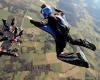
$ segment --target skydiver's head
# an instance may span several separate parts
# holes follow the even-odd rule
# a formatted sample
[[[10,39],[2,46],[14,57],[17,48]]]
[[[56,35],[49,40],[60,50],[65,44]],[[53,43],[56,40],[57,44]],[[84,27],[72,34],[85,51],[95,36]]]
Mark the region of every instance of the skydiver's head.
[[[9,32],[13,32],[14,30],[14,29],[11,25],[9,28]]]
[[[44,18],[47,18],[52,12],[52,11],[51,7],[44,5],[42,5],[41,10],[42,15],[43,13]]]

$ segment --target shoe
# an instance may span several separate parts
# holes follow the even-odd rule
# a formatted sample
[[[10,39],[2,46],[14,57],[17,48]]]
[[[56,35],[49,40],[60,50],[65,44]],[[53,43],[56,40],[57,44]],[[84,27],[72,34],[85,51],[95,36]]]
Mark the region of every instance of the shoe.
[[[18,54],[18,49],[16,48],[12,50],[11,53],[16,57],[20,56]]]
[[[17,57],[19,56],[17,52],[13,52],[13,54],[16,58]]]
[[[71,55],[75,53],[65,52],[61,52],[61,56],[62,55],[66,56]]]
[[[19,56],[18,53],[15,53],[15,56],[18,57]]]
[[[78,59],[77,55],[73,53],[62,52],[58,57],[59,59],[68,61],[72,61]]]
[[[88,48],[94,51],[96,50],[96,46],[88,41],[87,40],[83,40],[84,47]]]

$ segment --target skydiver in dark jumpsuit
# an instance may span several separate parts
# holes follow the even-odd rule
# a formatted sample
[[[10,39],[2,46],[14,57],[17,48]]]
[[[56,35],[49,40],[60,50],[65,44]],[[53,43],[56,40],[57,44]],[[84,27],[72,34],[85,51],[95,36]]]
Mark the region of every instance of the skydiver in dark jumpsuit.
[[[67,25],[63,24],[63,23],[60,19],[59,15],[58,15],[60,12],[60,15],[63,19],[64,14],[61,10],[55,9],[58,14],[56,13],[57,14],[52,14],[52,12],[51,8],[47,7],[46,5],[43,5],[41,6],[42,10],[41,8],[41,12],[43,15],[45,20],[47,20],[47,22],[45,25],[41,20],[41,22],[33,20],[31,17],[28,16],[26,17],[30,19],[30,23],[43,30],[49,33],[54,37],[56,45],[56,48],[57,58],[61,57],[61,53],[63,52],[67,42],[68,42],[73,45],[76,45],[85,47],[94,51],[96,50],[96,49],[95,45],[85,40],[79,39],[73,39],[69,33],[69,29]],[[49,28],[50,29],[47,28],[48,26]],[[45,26],[47,27],[44,27]]]

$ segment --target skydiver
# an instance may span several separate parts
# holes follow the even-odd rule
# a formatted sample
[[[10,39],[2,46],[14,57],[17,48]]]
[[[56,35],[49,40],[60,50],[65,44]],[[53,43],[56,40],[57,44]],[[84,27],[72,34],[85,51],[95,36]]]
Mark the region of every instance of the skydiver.
[[[46,18],[48,22],[45,24],[45,23],[33,20],[30,16],[27,16],[27,17],[30,21],[30,23],[43,30],[48,32],[49,33],[54,37],[56,45],[56,49],[57,57],[58,58],[62,56],[61,54],[65,54],[67,52],[64,52],[64,48],[65,48],[67,42],[68,42],[73,45],[76,45],[85,47],[94,51],[96,50],[96,49],[95,45],[91,43],[86,40],[78,39],[73,39],[69,33],[69,29],[68,25],[64,24],[66,23],[62,21],[65,21],[65,19],[63,19],[62,15],[54,14],[51,9],[52,8],[48,8],[46,5],[42,5],[41,7],[41,11],[44,17],[45,20]],[[50,28],[47,28],[48,27]]]
[[[23,30],[20,31],[18,35],[17,27],[14,27],[15,18],[12,18],[10,25],[10,26],[7,25],[7,21],[3,19],[2,18],[3,26],[3,32],[0,32],[0,42],[3,42],[1,47],[0,50],[0,55],[5,55],[17,57],[20,56],[16,53],[18,52],[15,52],[9,49],[4,48],[3,45],[4,43],[5,45],[5,41],[9,41],[6,43],[11,43],[9,44],[19,42],[21,43],[21,37],[23,33]],[[4,36],[5,32],[9,32],[13,34],[13,37],[5,36],[5,34]]]
[[[65,16],[64,12],[58,9],[54,8],[55,12],[51,12],[53,11],[52,8],[49,7],[44,4],[41,6],[41,11],[44,17],[46,16],[48,20],[48,24],[46,25],[49,25],[52,29],[53,31],[57,33],[59,39],[60,37],[60,39],[66,37],[65,39],[70,43],[74,45],[78,45],[86,47],[94,51],[96,50],[96,49],[95,45],[92,44],[89,46],[85,44],[89,44],[90,43],[86,40],[82,40],[82,39],[75,40],[70,36],[69,31],[70,29],[66,19],[65,20]]]

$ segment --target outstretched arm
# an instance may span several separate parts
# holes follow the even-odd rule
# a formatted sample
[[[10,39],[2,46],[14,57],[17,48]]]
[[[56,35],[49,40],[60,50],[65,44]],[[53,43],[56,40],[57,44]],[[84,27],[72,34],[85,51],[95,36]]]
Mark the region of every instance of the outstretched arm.
[[[55,32],[52,30],[50,26],[44,24],[44,23],[37,21],[33,20],[30,16],[26,16],[26,19],[27,17],[30,21],[30,23],[44,31],[48,32],[50,34],[55,38]]]
[[[44,26],[44,24],[40,22],[34,20],[30,20],[30,23],[36,25],[34,26],[40,27]]]
[[[33,20],[30,16],[26,16],[26,19],[27,17],[30,21],[30,23],[37,27],[41,27],[45,25],[41,22]]]

